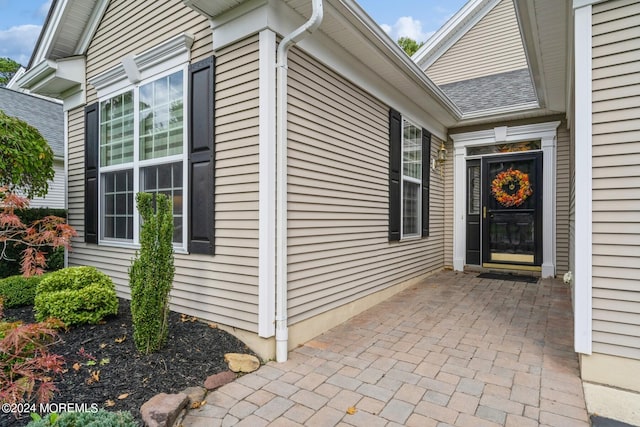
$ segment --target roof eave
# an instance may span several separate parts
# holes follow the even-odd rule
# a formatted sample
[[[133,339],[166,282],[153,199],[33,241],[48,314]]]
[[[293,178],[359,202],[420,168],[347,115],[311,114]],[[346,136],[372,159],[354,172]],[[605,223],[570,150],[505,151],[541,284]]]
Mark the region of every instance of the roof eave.
[[[360,6],[358,3],[352,0],[328,0],[338,2],[346,7],[361,26],[361,31],[373,45],[382,46],[382,52],[386,52],[386,57],[409,78],[415,82],[420,88],[436,101],[440,110],[437,118],[446,126],[450,126],[462,117],[462,112],[444,93],[434,82],[430,80],[424,72],[402,49]],[[415,95],[415,93],[410,93],[409,95]]]
[[[75,94],[83,88],[85,80],[85,62],[84,57],[76,57],[57,61],[47,60],[43,60],[20,77],[16,84],[20,87],[26,89],[33,93],[57,99],[63,99],[71,94]]]

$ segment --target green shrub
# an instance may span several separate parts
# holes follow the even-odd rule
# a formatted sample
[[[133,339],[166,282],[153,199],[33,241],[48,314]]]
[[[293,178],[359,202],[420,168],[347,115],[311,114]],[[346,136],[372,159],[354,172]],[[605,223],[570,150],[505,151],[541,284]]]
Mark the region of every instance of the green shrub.
[[[7,243],[6,252],[6,259],[0,259],[0,278],[4,278],[16,275],[21,274],[20,265],[21,255],[25,247],[24,245]],[[30,224],[47,216],[57,216],[63,218],[67,218],[67,212],[63,209],[39,208],[30,208],[15,211],[16,215],[26,224]],[[44,249],[47,260],[47,272],[55,271],[64,267],[64,247],[56,249]]]
[[[36,290],[36,294],[66,290],[78,290],[83,288],[90,284],[95,283],[101,284],[107,287],[113,286],[111,278],[94,267],[86,266],[69,267],[49,274],[41,281]]]
[[[138,193],[135,198],[143,221],[140,234],[140,251],[129,270],[131,293],[131,309],[134,341],[138,350],[146,354],[159,350],[164,344],[168,333],[169,293],[171,289],[175,270],[173,256],[173,225],[172,208],[170,200],[163,194],[156,195],[155,206],[154,210],[154,196],[146,193]]]
[[[26,427],[136,427],[140,425],[134,419],[129,411],[109,412],[101,409],[95,412],[64,412],[57,416],[48,416],[30,422]]]
[[[0,280],[0,295],[3,299],[5,308],[19,307],[22,306],[33,305],[36,292],[36,287],[45,276],[33,276],[26,278],[20,275],[5,278]]]
[[[115,287],[111,279],[106,275],[93,267],[71,267],[48,274],[37,287],[34,307],[36,319],[41,320],[51,317],[58,318],[68,325],[73,325],[89,323],[96,324],[109,314],[117,314],[118,306],[118,301],[115,291]]]
[[[41,321],[49,317],[53,317],[62,320],[66,325],[91,324],[95,324],[101,321],[105,317],[111,314],[117,314],[118,306],[118,301],[114,289],[95,283],[78,290],[64,290],[37,294],[35,299],[36,319]]]

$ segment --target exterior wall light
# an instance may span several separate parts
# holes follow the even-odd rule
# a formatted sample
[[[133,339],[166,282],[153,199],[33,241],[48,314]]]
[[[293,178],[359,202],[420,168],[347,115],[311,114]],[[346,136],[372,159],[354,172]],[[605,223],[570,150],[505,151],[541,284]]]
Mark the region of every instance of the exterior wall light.
[[[431,166],[432,170],[439,169],[441,177],[443,176],[443,171],[444,165],[446,161],[448,152],[445,147],[442,141],[439,149],[437,154],[437,158],[432,156],[431,161]]]

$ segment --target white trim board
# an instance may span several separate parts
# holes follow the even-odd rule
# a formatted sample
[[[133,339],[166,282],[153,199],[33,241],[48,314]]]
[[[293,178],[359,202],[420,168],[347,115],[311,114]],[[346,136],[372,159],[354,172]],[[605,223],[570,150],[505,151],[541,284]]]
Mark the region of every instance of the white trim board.
[[[587,354],[592,353],[592,251],[593,236],[592,231],[592,90],[592,6],[588,5],[574,10],[575,70],[575,114],[574,118],[575,166],[574,190],[575,196],[575,238],[574,301],[574,343],[576,352]]]
[[[259,33],[259,173],[259,238],[258,249],[259,255],[258,278],[258,336],[265,338],[274,336],[275,332],[276,250],[276,142],[276,36],[273,31],[266,29]]]
[[[467,148],[494,144],[502,142],[513,142],[535,140],[541,140],[543,156],[543,198],[543,250],[542,277],[555,277],[556,257],[555,249],[556,231],[556,214],[555,210],[556,202],[556,151],[557,129],[560,121],[551,122],[511,127],[505,126],[487,130],[449,135],[454,142],[454,219],[453,266],[455,271],[463,271],[465,263],[466,237],[466,211],[465,206],[467,187],[465,175],[466,171],[466,154]]]

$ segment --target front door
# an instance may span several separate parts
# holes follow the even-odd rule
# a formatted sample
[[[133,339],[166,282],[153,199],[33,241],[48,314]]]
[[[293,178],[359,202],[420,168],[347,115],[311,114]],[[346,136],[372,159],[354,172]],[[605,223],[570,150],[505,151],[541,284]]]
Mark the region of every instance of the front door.
[[[542,152],[514,154],[483,157],[481,170],[482,210],[480,225],[482,238],[482,265],[486,267],[541,266],[542,259]]]

